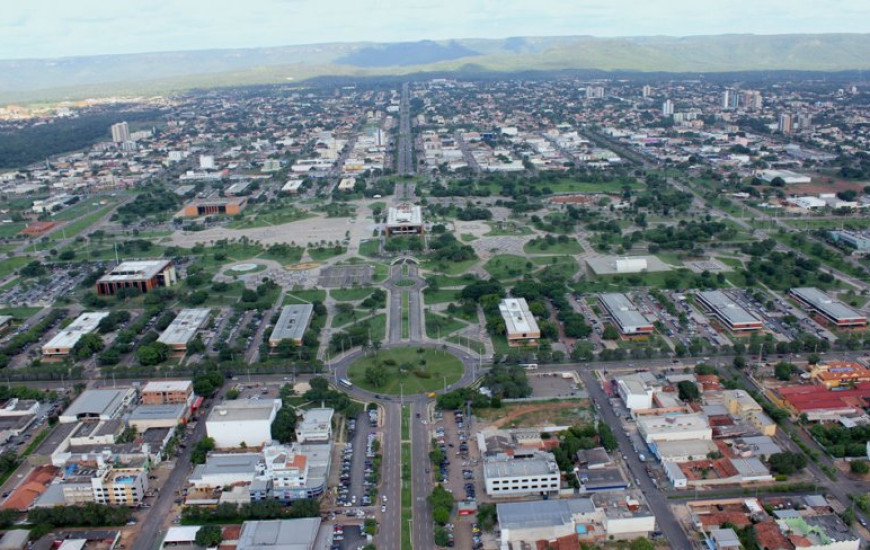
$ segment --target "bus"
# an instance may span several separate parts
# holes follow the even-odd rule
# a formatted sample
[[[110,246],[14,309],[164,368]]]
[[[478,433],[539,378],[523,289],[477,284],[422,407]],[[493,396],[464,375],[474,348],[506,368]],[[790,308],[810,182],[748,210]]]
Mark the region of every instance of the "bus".
[[[528,363],[524,364],[520,364],[520,366],[525,368],[525,370],[530,371],[536,371],[538,368],[538,364],[534,363]]]
[[[345,378],[341,378],[338,380],[339,384],[340,384],[346,387],[350,388],[353,386],[351,382],[347,379]]]

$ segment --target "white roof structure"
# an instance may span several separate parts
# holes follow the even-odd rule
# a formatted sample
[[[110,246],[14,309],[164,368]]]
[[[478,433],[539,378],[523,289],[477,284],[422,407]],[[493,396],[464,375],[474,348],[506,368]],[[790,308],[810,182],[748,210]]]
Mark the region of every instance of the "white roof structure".
[[[108,273],[99,279],[99,282],[117,282],[147,280],[156,276],[165,268],[172,263],[172,260],[144,260],[140,261],[126,261],[119,264]]]
[[[202,526],[174,526],[169,528],[163,542],[164,545],[169,544],[193,543],[197,534],[201,527]]]
[[[791,294],[803,301],[830,319],[837,321],[860,320],[866,320],[866,317],[839,301],[832,298],[822,291],[814,287],[791,288]]]
[[[14,317],[6,315],[0,315],[0,327],[1,327],[10,322],[14,319]]]
[[[239,422],[261,420],[268,420],[273,417],[274,412],[280,409],[282,404],[281,400],[275,399],[266,399],[268,400],[255,401],[247,400],[227,401],[215,406],[212,410],[208,417],[207,422]]]
[[[505,322],[508,334],[520,334],[539,333],[540,330],[524,298],[509,298],[503,300],[499,305],[500,312]]]
[[[160,381],[150,381],[141,389],[142,393],[159,392],[157,393],[170,392],[185,392],[192,388],[192,382],[188,380],[162,380]]]
[[[171,346],[180,346],[185,345],[193,339],[197,331],[205,324],[209,317],[210,313],[210,309],[206,308],[200,309],[185,309],[181,310],[173,321],[163,332],[158,338],[158,342]]]
[[[356,179],[352,177],[347,177],[349,178],[344,178],[339,182],[338,186],[338,190],[345,191],[353,190],[356,183]]]
[[[698,293],[699,299],[717,315],[732,327],[749,324],[756,324],[762,322],[756,316],[746,310],[729,297],[724,292],[717,290],[710,291],[702,291]]]
[[[276,343],[285,339],[299,340],[303,338],[304,333],[307,328],[313,312],[313,304],[296,304],[283,307],[281,314],[273,330],[269,340]]]
[[[247,521],[243,523],[237,550],[313,550],[322,519],[317,517],[285,520]]]
[[[287,181],[284,185],[281,190],[283,192],[297,192],[300,188],[303,182],[303,179],[292,179]]]
[[[109,316],[109,312],[88,312],[82,314],[64,329],[59,332],[43,346],[43,353],[53,353],[49,350],[60,349],[69,349],[74,347],[81,337],[96,330],[101,320]]]
[[[422,224],[422,211],[420,206],[408,204],[400,204],[395,207],[388,208],[387,227],[399,226],[418,225]]]
[[[135,393],[132,388],[86,390],[59,416],[60,423],[72,423],[84,418],[98,418],[104,420],[109,420],[113,418],[120,412],[124,405],[130,401]]]
[[[638,430],[647,443],[662,441],[669,441],[699,439],[712,439],[712,431],[706,417],[701,414],[683,414],[681,415],[647,416],[641,416],[636,419]]]
[[[618,325],[620,329],[623,333],[630,334],[646,329],[652,330],[652,323],[639,311],[625,294],[619,293],[605,293],[598,296],[600,300],[609,314]]]

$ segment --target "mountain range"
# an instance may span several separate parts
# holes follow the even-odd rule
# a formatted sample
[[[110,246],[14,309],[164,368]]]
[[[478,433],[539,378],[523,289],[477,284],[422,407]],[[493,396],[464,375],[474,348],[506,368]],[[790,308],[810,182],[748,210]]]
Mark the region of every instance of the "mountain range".
[[[383,75],[407,75],[416,73],[469,74],[532,71],[591,70],[622,72],[715,73],[746,71],[841,71],[870,69],[870,34],[797,34],[793,35],[720,35],[714,36],[601,38],[586,36],[542,37],[514,37],[502,39],[467,39],[397,43],[334,43],[264,48],[188,51],[41,59],[0,60],[0,102],[27,102],[127,94],[158,94],[199,87],[296,82],[316,77],[367,77]]]

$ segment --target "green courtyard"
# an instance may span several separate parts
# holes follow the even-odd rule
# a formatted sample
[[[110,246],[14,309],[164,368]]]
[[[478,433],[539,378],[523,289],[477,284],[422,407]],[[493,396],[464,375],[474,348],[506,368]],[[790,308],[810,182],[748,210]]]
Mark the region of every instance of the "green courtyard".
[[[380,350],[374,354],[360,358],[348,368],[348,377],[352,383],[364,389],[375,393],[397,395],[401,393],[405,395],[427,393],[443,389],[445,384],[450,385],[459,380],[463,373],[463,366],[458,358],[446,352],[430,348],[400,347]],[[367,369],[374,371],[367,376]]]

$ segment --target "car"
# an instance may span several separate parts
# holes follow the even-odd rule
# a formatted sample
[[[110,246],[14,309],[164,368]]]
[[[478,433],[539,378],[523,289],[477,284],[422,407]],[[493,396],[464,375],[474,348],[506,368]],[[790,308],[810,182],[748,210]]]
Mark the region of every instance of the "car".
[[[382,505],[381,508],[381,512],[386,512],[386,505]]]

